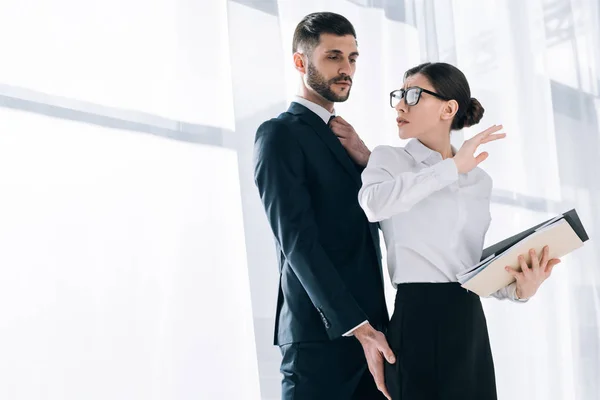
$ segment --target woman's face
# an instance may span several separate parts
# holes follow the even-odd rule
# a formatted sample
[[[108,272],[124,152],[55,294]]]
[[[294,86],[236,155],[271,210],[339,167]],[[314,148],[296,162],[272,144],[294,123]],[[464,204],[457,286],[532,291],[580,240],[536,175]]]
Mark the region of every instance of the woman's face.
[[[447,102],[437,98],[430,94],[423,92],[417,104],[413,106],[407,106],[405,97],[396,105],[398,132],[401,139],[419,138],[440,129],[444,122],[441,117]],[[417,73],[405,79],[403,89],[408,89],[412,87],[417,87],[434,92],[436,91],[425,76]]]

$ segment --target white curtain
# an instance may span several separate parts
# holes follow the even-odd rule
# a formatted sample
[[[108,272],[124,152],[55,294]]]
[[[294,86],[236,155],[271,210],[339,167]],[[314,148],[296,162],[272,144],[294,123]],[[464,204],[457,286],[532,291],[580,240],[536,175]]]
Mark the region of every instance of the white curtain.
[[[482,165],[495,179],[489,244],[562,211],[575,207],[593,240],[575,254],[566,258],[536,298],[524,305],[485,300],[500,399],[600,399],[600,249],[594,239],[600,228],[600,51],[600,7],[597,0],[152,0],[113,0],[97,3],[76,1],[4,0],[0,5],[0,161],[0,268],[1,326],[0,397],[15,399],[92,399],[279,398],[279,351],[271,345],[278,276],[273,240],[252,179],[252,145],[258,124],[284,111],[298,86],[298,73],[292,68],[291,43],[294,26],[308,13],[327,10],[343,14],[355,25],[361,54],[350,100],[336,108],[353,125],[370,147],[382,144],[402,145],[395,135],[394,111],[388,105],[388,93],[401,85],[404,70],[424,61],[445,61],[457,65],[468,76],[473,92],[487,110],[479,128],[503,122],[509,137],[488,147],[491,157]],[[455,145],[480,129],[475,128],[454,134]],[[394,293],[387,281],[390,312]],[[240,386],[224,385],[235,375]]]
[[[245,244],[237,155],[233,149],[222,147],[223,135],[234,127],[226,2],[112,0],[101,2],[24,0],[2,0],[0,4],[0,163],[0,399],[15,400],[78,400],[261,399]]]

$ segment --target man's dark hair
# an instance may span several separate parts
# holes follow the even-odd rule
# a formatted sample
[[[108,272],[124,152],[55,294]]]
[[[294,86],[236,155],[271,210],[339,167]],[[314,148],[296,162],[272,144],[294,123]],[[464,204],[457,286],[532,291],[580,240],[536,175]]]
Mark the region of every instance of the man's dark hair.
[[[293,52],[302,51],[309,55],[320,42],[320,38],[321,34],[331,34],[339,36],[351,35],[356,38],[355,30],[353,26],[346,18],[341,15],[329,12],[319,12],[310,14],[303,18],[296,28],[294,33],[293,42]]]

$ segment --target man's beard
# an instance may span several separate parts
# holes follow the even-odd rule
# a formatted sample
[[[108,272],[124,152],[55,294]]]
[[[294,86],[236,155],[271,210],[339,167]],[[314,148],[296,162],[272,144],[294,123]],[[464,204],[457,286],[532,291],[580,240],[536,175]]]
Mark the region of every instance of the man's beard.
[[[331,85],[337,82],[346,81],[352,83],[352,79],[348,76],[339,76],[331,80],[327,81],[319,71],[315,68],[313,64],[309,62],[307,70],[307,82],[309,87],[311,88],[321,96],[327,100],[333,102],[343,102],[348,99],[350,92],[351,86],[348,86],[348,91],[344,94],[338,95],[331,89]]]

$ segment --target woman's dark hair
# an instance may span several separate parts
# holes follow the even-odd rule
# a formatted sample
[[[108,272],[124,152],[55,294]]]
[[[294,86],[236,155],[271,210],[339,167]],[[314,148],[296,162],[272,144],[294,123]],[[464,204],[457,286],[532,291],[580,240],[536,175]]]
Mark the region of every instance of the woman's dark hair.
[[[477,99],[471,97],[470,87],[465,76],[459,69],[452,65],[445,63],[425,63],[408,70],[403,77],[405,79],[416,74],[420,74],[426,77],[437,93],[446,98],[456,100],[459,106],[459,109],[452,122],[451,130],[459,130],[477,124],[483,116],[485,110]]]
[[[346,18],[341,15],[329,12],[319,12],[310,14],[304,17],[300,23],[296,27],[293,38],[293,53],[300,50],[306,52],[308,56],[320,42],[320,38],[321,34],[333,34],[339,36],[351,35],[356,38],[355,30],[353,26]]]

